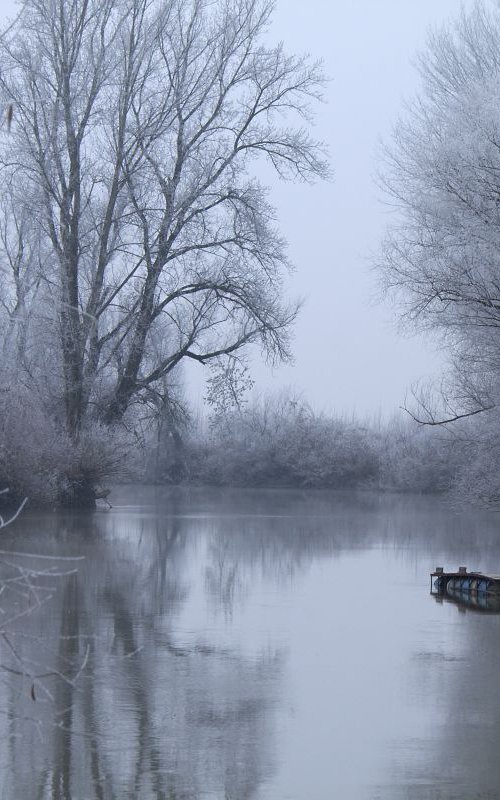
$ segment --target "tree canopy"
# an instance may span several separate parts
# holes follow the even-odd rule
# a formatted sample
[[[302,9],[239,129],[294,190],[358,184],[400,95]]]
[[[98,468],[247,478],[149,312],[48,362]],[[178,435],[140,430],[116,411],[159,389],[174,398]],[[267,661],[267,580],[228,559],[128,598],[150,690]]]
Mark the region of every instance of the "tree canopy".
[[[478,2],[471,12],[462,11],[457,20],[431,35],[426,49],[419,58],[422,91],[408,106],[395,128],[392,143],[385,150],[386,168],[382,179],[397,212],[386,239],[380,261],[386,287],[396,292],[402,304],[403,318],[418,327],[439,332],[450,349],[453,366],[453,387],[445,389],[445,405],[452,418],[490,408],[497,403],[500,370],[500,11],[492,5]]]
[[[15,109],[10,134],[5,131],[0,142],[0,168],[3,190],[0,217],[2,303],[7,334],[4,348],[44,394],[52,413],[60,416],[71,436],[76,436],[89,415],[109,424],[119,421],[133,404],[155,402],[167,375],[186,358],[204,363],[257,341],[268,358],[289,359],[289,335],[298,307],[284,298],[284,280],[290,264],[265,189],[254,175],[257,160],[264,157],[282,179],[313,180],[328,174],[323,148],[309,133],[311,103],[319,99],[323,78],[320,66],[307,58],[287,55],[281,45],[270,46],[268,30],[273,3],[265,0],[25,0],[14,23],[0,37],[0,98]]]

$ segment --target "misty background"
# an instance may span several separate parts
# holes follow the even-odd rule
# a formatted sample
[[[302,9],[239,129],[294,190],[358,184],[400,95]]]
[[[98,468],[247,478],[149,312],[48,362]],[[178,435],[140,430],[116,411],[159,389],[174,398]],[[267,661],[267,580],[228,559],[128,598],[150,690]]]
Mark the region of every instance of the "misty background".
[[[314,134],[328,144],[334,174],[333,181],[312,186],[279,183],[270,174],[271,198],[276,207],[279,225],[289,244],[289,254],[297,270],[289,282],[289,295],[303,297],[305,302],[295,328],[293,347],[296,364],[269,369],[256,357],[251,368],[259,390],[292,386],[302,392],[315,409],[327,412],[369,414],[380,412],[387,417],[402,404],[407,388],[416,381],[440,374],[445,357],[431,337],[404,334],[398,326],[396,313],[389,300],[381,303],[376,274],[371,268],[370,257],[377,250],[390,214],[375,183],[379,139],[387,139],[399,114],[403,112],[403,102],[418,90],[418,77],[414,64],[415,56],[425,45],[428,29],[447,22],[463,8],[470,8],[474,3],[454,0],[423,0],[417,4],[395,0],[358,0],[349,4],[317,0],[305,4],[296,0],[277,0],[271,33],[283,40],[288,52],[308,52],[324,61],[325,71],[331,79],[324,92],[325,104],[317,106]],[[189,375],[191,401],[201,403],[204,390],[203,370],[194,366]]]

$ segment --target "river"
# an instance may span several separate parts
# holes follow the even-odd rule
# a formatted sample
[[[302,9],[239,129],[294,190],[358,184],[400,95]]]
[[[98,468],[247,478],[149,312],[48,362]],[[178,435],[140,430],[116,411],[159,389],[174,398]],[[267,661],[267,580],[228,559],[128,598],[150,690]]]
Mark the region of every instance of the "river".
[[[114,506],[91,515],[37,514],[27,508],[17,522],[1,533],[0,797],[9,800],[121,800],[125,798],[175,800],[465,800],[500,799],[500,616],[431,597],[429,573],[437,565],[500,572],[500,517],[494,513],[454,511],[438,498],[303,491],[252,491],[118,487],[110,498]]]

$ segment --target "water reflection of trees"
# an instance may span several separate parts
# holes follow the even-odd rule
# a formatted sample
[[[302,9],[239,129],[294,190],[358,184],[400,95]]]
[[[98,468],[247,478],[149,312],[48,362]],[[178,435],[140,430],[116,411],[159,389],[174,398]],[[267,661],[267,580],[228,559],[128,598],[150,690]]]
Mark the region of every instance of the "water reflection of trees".
[[[0,730],[3,742],[0,796],[25,798],[169,798],[226,797],[231,800],[255,797],[274,770],[273,726],[283,669],[283,655],[259,648],[250,653],[222,646],[209,630],[199,638],[180,632],[179,621],[198,590],[198,602],[209,600],[229,624],[235,604],[247,597],[259,581],[291,584],[319,558],[341,558],[344,552],[379,545],[420,545],[420,549],[474,547],[474,529],[466,517],[456,518],[429,501],[309,492],[159,492],[145,489],[129,506],[123,489],[116,496],[113,512],[87,517],[31,517],[27,513],[10,539],[17,549],[61,556],[85,555],[76,577],[63,578],[53,600],[25,619],[15,644],[25,662],[32,661],[52,676],[42,679],[48,694],[37,690],[33,701],[30,680],[5,671],[0,686]],[[494,540],[495,529],[475,520],[487,542]]]
[[[58,535],[50,531],[48,521],[38,520],[35,537],[24,521],[23,544],[27,549],[43,541],[45,552],[81,552],[88,557],[77,574],[66,580],[50,604],[28,617],[21,635],[23,659],[51,660],[58,673],[44,678],[48,696],[32,698],[29,688],[17,675],[4,673],[0,704],[9,711],[1,722],[3,742],[9,742],[3,753],[2,796],[52,798],[194,798],[207,794],[230,798],[251,798],[273,768],[272,727],[274,697],[281,672],[280,654],[254,653],[251,657],[221,649],[207,638],[202,641],[178,641],[174,623],[190,593],[187,541],[191,527],[171,518],[131,519],[103,515],[92,520],[61,518]],[[72,679],[85,659],[87,665],[77,681]]]

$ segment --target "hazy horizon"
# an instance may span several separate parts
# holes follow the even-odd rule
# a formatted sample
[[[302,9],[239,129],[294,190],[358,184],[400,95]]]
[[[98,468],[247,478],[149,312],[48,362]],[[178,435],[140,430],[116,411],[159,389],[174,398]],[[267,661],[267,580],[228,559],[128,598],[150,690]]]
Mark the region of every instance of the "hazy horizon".
[[[377,166],[376,150],[380,139],[387,139],[405,100],[418,90],[418,75],[413,62],[417,52],[425,47],[427,30],[460,13],[461,4],[454,0],[423,0],[418,6],[383,0],[375,5],[366,0],[351,4],[333,4],[320,0],[312,0],[305,6],[297,0],[278,0],[272,27],[277,40],[282,39],[289,52],[307,52],[322,61],[330,81],[325,90],[325,103],[318,108],[314,134],[328,144],[334,176],[332,182],[310,186],[274,182],[270,190],[280,227],[289,244],[289,253],[296,270],[289,283],[289,294],[305,300],[294,334],[295,365],[270,369],[254,358],[252,370],[258,392],[290,386],[299,391],[316,409],[363,416],[377,414],[389,415],[400,407],[411,384],[440,374],[444,361],[437,342],[422,335],[403,335],[398,328],[397,311],[389,301],[379,302],[376,275],[371,267],[370,256],[379,246],[390,211],[385,207],[374,179]],[[205,386],[200,368],[192,365],[188,383],[192,400],[201,405]]]

